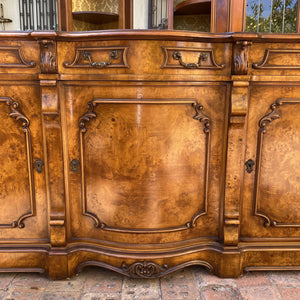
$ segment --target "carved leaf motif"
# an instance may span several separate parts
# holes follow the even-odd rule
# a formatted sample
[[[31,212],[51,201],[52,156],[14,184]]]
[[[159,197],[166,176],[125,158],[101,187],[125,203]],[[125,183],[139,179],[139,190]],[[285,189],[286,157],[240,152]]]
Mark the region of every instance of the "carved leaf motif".
[[[248,72],[248,51],[249,47],[252,43],[253,42],[245,41],[237,41],[234,47],[234,66],[233,73],[236,75],[246,75]]]
[[[10,111],[9,116],[16,119],[17,120],[21,120],[22,122],[22,127],[23,131],[28,130],[29,124],[29,119],[23,114],[19,111],[17,109],[19,105],[19,104],[11,99],[8,99],[7,102],[6,102],[9,107],[11,112]]]
[[[198,120],[202,123],[204,123],[204,133],[209,133],[210,131],[210,121],[209,117],[202,112],[203,108],[203,106],[199,103],[194,103],[193,105],[196,111],[196,115],[193,118],[193,119]]]
[[[122,267],[123,271],[133,278],[156,278],[161,276],[159,275],[168,269],[168,267],[166,264],[161,267],[155,263],[151,262],[147,262],[146,261],[142,262],[137,262],[129,266],[124,263],[123,262]]]
[[[242,54],[238,55],[234,58],[234,66],[235,74],[244,74],[246,72],[247,74],[247,66],[246,68],[244,58]]]
[[[280,114],[278,110],[279,108],[279,104],[275,103],[271,105],[271,109],[272,111],[268,114],[263,117],[259,122],[259,127],[262,128],[263,131],[266,131],[266,126],[274,120],[280,118]]]
[[[98,117],[94,111],[94,104],[91,102],[90,102],[86,105],[88,106],[88,110],[84,115],[80,117],[79,121],[79,125],[81,132],[85,133],[86,131],[86,126],[85,128],[86,122],[88,122],[90,119]]]
[[[41,72],[50,74],[52,73],[56,73],[56,64],[57,66],[56,59],[56,43],[52,40],[44,40],[40,41],[41,61],[40,66],[41,64]]]

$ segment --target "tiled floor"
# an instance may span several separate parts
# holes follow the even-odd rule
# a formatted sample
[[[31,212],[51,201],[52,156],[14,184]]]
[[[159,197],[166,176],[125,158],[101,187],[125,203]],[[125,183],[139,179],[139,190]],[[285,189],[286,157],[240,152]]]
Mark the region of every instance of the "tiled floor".
[[[221,279],[208,273],[200,267],[190,267],[179,271],[161,279],[141,280],[134,280],[100,268],[87,268],[76,277],[68,280],[51,281],[43,275],[37,274],[18,274],[14,273],[4,274],[0,274],[0,299],[13,300],[57,299],[108,300],[131,300],[135,299],[148,300],[170,299],[175,300],[180,300],[184,299],[193,300],[197,299],[202,300],[210,299],[215,300],[245,299],[250,300],[275,300],[279,299],[292,300],[296,300],[300,299],[300,272],[287,271],[285,272],[266,272],[248,273],[237,279]]]

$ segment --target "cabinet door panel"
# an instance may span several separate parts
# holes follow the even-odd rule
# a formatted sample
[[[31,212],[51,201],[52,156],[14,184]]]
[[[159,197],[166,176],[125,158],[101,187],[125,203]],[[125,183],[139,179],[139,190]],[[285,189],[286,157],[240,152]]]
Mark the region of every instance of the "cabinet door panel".
[[[83,196],[87,205],[86,210],[97,217],[96,226],[106,226],[112,230],[138,231],[144,232],[146,227],[149,230],[169,230],[192,226],[200,215],[206,213],[206,193],[207,187],[206,164],[207,150],[209,146],[209,132],[205,133],[194,118],[195,112],[190,99],[180,105],[175,101],[169,104],[155,104],[150,100],[144,99],[140,105],[133,99],[126,103],[126,99],[119,99],[120,104],[111,104],[110,100],[99,99],[102,103],[96,106],[94,113],[98,116],[85,127],[85,133],[82,137],[82,151],[81,159],[83,163],[86,192]]]
[[[254,106],[257,100],[258,93],[262,89],[257,87],[252,93],[252,97],[249,124],[248,152],[256,155],[255,168],[255,174],[250,175],[246,173],[245,182],[250,184],[249,180],[252,176],[252,183],[253,193],[246,193],[245,200],[244,213],[249,214],[251,208],[252,212],[252,217],[244,215],[244,234],[271,237],[292,237],[299,236],[300,218],[300,211],[298,202],[300,193],[300,141],[299,137],[300,129],[299,119],[300,113],[300,95],[299,88],[283,88],[275,87],[273,92],[271,88],[266,90],[266,102],[257,104],[258,109],[254,111]],[[249,144],[254,141],[256,136],[256,149]],[[252,201],[252,210],[250,204],[246,201]],[[251,222],[246,224],[246,220]],[[253,221],[255,225],[252,227]]]
[[[70,162],[75,158],[80,161],[80,172],[70,172],[72,187],[71,214],[77,216],[72,223],[72,238],[92,237],[102,239],[119,240],[131,238],[135,243],[147,242],[164,239],[177,240],[186,237],[213,236],[217,239],[218,231],[221,163],[223,152],[223,129],[221,123],[224,118],[224,111],[219,110],[219,105],[225,109],[226,101],[226,84],[220,88],[174,88],[143,87],[143,98],[136,98],[136,88],[132,87],[91,87],[85,88],[67,87],[66,100],[67,110],[73,113],[67,116],[68,122],[70,146]],[[116,98],[108,97],[117,93],[127,98]]]
[[[38,158],[42,158],[42,141],[40,111],[40,105],[37,100],[39,99],[39,87],[34,85],[26,85],[14,86],[9,83],[1,83],[0,94],[0,116],[1,120],[0,137],[0,158],[1,162],[0,179],[0,197],[1,201],[0,224],[0,244],[2,239],[6,242],[11,239],[16,243],[34,239],[37,241],[45,242],[48,236],[46,212],[47,208],[45,196],[45,186],[43,172],[40,174],[35,171],[34,161]]]

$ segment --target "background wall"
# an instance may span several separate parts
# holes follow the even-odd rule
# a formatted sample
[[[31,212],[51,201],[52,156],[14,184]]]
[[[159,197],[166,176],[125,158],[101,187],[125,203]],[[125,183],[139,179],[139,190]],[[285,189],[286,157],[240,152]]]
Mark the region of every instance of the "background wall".
[[[6,18],[11,19],[14,21],[11,23],[6,23],[5,25],[5,29],[6,31],[13,30],[20,30],[19,11],[19,1],[17,0],[0,0],[0,4],[1,2],[3,4],[4,16]],[[1,23],[0,25],[0,31],[4,31],[2,30],[4,29]]]
[[[134,29],[147,29],[148,27],[148,0],[134,0],[133,3],[134,7],[133,20]]]

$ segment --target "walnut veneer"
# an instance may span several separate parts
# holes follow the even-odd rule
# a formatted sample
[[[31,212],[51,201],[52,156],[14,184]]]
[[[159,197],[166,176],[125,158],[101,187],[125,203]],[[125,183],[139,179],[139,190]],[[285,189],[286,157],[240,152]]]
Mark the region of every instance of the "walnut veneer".
[[[300,184],[300,38],[294,35],[261,36],[254,34],[204,34],[157,31],[110,31],[89,33],[69,33],[41,32],[0,34],[0,113],[2,124],[0,131],[1,152],[0,193],[0,271],[47,272],[52,279],[73,276],[88,265],[104,267],[128,276],[148,278],[162,276],[189,265],[200,265],[222,277],[236,277],[245,270],[300,269],[300,210],[299,206]]]

